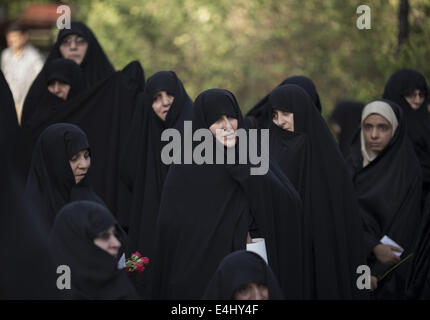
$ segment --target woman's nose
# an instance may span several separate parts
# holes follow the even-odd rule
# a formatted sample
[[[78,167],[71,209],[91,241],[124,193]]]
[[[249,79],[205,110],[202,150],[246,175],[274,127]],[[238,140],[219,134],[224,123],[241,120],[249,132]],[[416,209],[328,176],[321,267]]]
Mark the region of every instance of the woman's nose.
[[[120,241],[116,238],[118,237],[112,236],[111,235],[110,242],[110,247],[120,247],[121,245]]]

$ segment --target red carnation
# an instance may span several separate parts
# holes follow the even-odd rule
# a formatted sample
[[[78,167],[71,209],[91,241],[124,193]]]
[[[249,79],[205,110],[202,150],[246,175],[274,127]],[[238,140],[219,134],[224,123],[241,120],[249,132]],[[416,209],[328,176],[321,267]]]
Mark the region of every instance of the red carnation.
[[[134,256],[135,256],[139,258],[141,257],[141,255],[137,250],[136,252],[131,255]]]

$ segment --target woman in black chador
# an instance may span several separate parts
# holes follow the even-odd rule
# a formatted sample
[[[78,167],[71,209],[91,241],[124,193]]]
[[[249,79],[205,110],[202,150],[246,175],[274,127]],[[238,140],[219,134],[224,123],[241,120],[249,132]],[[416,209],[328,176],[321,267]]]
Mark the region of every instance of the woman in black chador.
[[[171,165],[164,184],[157,225],[156,240],[156,249],[154,257],[152,292],[155,299],[201,299],[204,291],[221,260],[228,254],[237,250],[245,249],[248,235],[253,238],[260,237],[265,238],[268,262],[279,281],[284,295],[288,299],[302,299],[302,257],[300,216],[301,212],[301,202],[297,193],[288,180],[282,175],[273,173],[277,168],[271,165],[265,175],[251,175],[249,162],[237,163],[240,144],[248,142],[237,136],[238,130],[243,128],[243,118],[235,98],[230,91],[219,89],[210,89],[200,94],[194,103],[193,112],[193,130],[206,133],[203,138],[208,146],[212,146],[212,152],[199,150],[204,159],[203,164],[175,164]],[[236,164],[226,164],[225,157],[216,158],[216,152],[223,151],[225,156],[228,151],[236,153]],[[217,129],[223,132],[221,136],[215,137]],[[199,149],[196,145],[194,159]]]
[[[423,191],[422,204],[424,204],[426,197],[430,190],[430,115],[427,109],[427,97],[429,92],[427,84],[423,75],[416,70],[403,69],[394,73],[387,82],[384,91],[383,98],[390,100],[400,106],[403,111],[404,116],[407,127],[407,133],[412,142],[423,172]]]
[[[378,280],[375,295],[377,299],[405,299],[405,284],[408,268],[422,221],[422,213],[420,204],[422,181],[422,173],[420,165],[406,131],[406,120],[402,111],[399,106],[388,100],[381,99],[373,101],[364,107],[361,118],[361,127],[352,141],[351,153],[347,160],[351,173],[365,228],[365,237],[363,243],[374,280]]]
[[[282,293],[278,281],[270,267],[260,255],[250,251],[239,250],[232,253],[223,258],[205,291],[203,299],[208,300],[278,300],[283,299]]]
[[[83,299],[88,300],[100,299],[102,300],[137,299],[138,297],[124,269],[118,269],[118,259],[126,235],[106,207],[94,202],[85,200],[71,202],[62,208],[56,218],[52,229],[51,238],[52,250],[56,264],[68,266],[70,271],[70,290],[66,290],[66,298],[79,300]]]
[[[251,128],[262,128],[266,127],[271,121],[270,114],[266,113],[267,108],[268,94],[263,99],[258,102],[247,114],[245,118],[245,126]],[[322,108],[319,95],[317,91],[314,82],[310,78],[303,76],[292,76],[287,78],[278,85],[278,87],[287,84],[293,84],[298,86],[305,90],[311,99],[314,105],[321,114]]]
[[[303,224],[305,263],[305,298],[310,299],[348,299],[365,298],[356,287],[357,276],[356,271],[358,266],[365,264],[366,260],[362,244],[363,230],[357,202],[345,162],[328,127],[307,93],[297,85],[287,84],[274,89],[268,96],[266,112],[271,120],[268,126],[270,130],[270,156],[272,161],[276,161],[300,194],[304,207]]]
[[[84,75],[83,83],[85,87],[91,87],[101,80],[102,80],[113,74],[115,70],[101,47],[93,33],[84,23],[73,21],[70,29],[62,29],[58,34],[57,40],[48,57],[43,68],[33,83],[26,97],[23,108],[22,117],[22,125],[26,124],[38,110],[39,102],[45,95],[47,67],[56,59],[61,58],[71,59],[76,62],[81,68]]]
[[[103,201],[94,193],[89,185],[88,179],[91,162],[91,156],[90,147],[85,133],[78,127],[71,124],[60,123],[49,126],[40,136],[34,150],[32,163],[24,194],[24,199],[34,207],[36,211],[42,214],[41,220],[49,227],[52,227],[55,217],[59,210],[67,203],[74,200],[92,200],[103,204]]]
[[[138,97],[129,138],[122,159],[121,167],[122,179],[132,192],[131,217],[129,223],[129,234],[133,250],[139,250],[148,257],[152,257],[155,238],[155,229],[163,185],[169,166],[161,161],[161,151],[166,142],[162,141],[161,135],[165,129],[176,129],[183,133],[184,121],[192,119],[192,101],[185,90],[181,81],[173,71],[160,71],[151,76],[147,81],[144,92]],[[151,270],[150,264],[145,273],[137,276],[139,292],[143,295],[147,287],[147,280],[150,276]]]

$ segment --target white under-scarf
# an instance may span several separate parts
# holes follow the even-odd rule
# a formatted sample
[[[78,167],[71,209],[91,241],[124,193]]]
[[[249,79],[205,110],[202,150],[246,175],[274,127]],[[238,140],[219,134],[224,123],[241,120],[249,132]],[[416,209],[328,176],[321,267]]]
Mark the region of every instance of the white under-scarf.
[[[398,126],[398,121],[396,116],[393,110],[389,104],[385,102],[381,101],[373,101],[365,106],[362,112],[361,125],[360,142],[361,140],[361,151],[363,158],[363,168],[365,167],[376,158],[378,154],[374,153],[372,150],[367,149],[364,137],[363,128],[363,122],[369,115],[373,114],[377,114],[383,117],[391,124],[392,128],[392,135],[393,137]]]

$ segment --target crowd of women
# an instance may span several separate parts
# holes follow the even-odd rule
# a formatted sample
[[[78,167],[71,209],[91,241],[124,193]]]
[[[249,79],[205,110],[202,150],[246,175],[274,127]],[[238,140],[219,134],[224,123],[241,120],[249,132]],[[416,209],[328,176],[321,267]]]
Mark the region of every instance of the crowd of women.
[[[429,92],[425,78],[417,71],[405,69],[395,72],[387,81],[382,97],[362,104],[355,101],[341,101],[327,123],[321,115],[322,106],[315,85],[308,77],[296,76],[285,79],[244,116],[233,93],[226,89],[213,88],[204,91],[192,102],[183,83],[173,71],[158,71],[146,80],[141,65],[134,60],[121,71],[115,71],[93,33],[84,23],[73,22],[70,29],[61,30],[42,70],[33,83],[24,102],[20,126],[17,120],[13,98],[3,75],[0,80],[0,137],[1,149],[0,226],[1,248],[0,297],[11,299],[237,299],[349,300],[388,299],[430,299],[430,195],[430,112],[427,107]],[[249,170],[256,164],[249,160],[218,164],[214,154],[205,154],[210,163],[166,164],[162,159],[162,149],[168,143],[160,138],[165,129],[184,131],[184,121],[192,121],[192,130],[210,130],[212,150],[238,150],[243,141],[236,137],[237,130],[269,129],[269,169],[265,175],[252,175]],[[246,247],[257,238],[264,238],[267,261]],[[130,269],[129,258],[135,252],[150,259],[144,268]],[[70,285],[60,271],[59,266],[68,267]],[[369,271],[361,279],[359,270]]]

